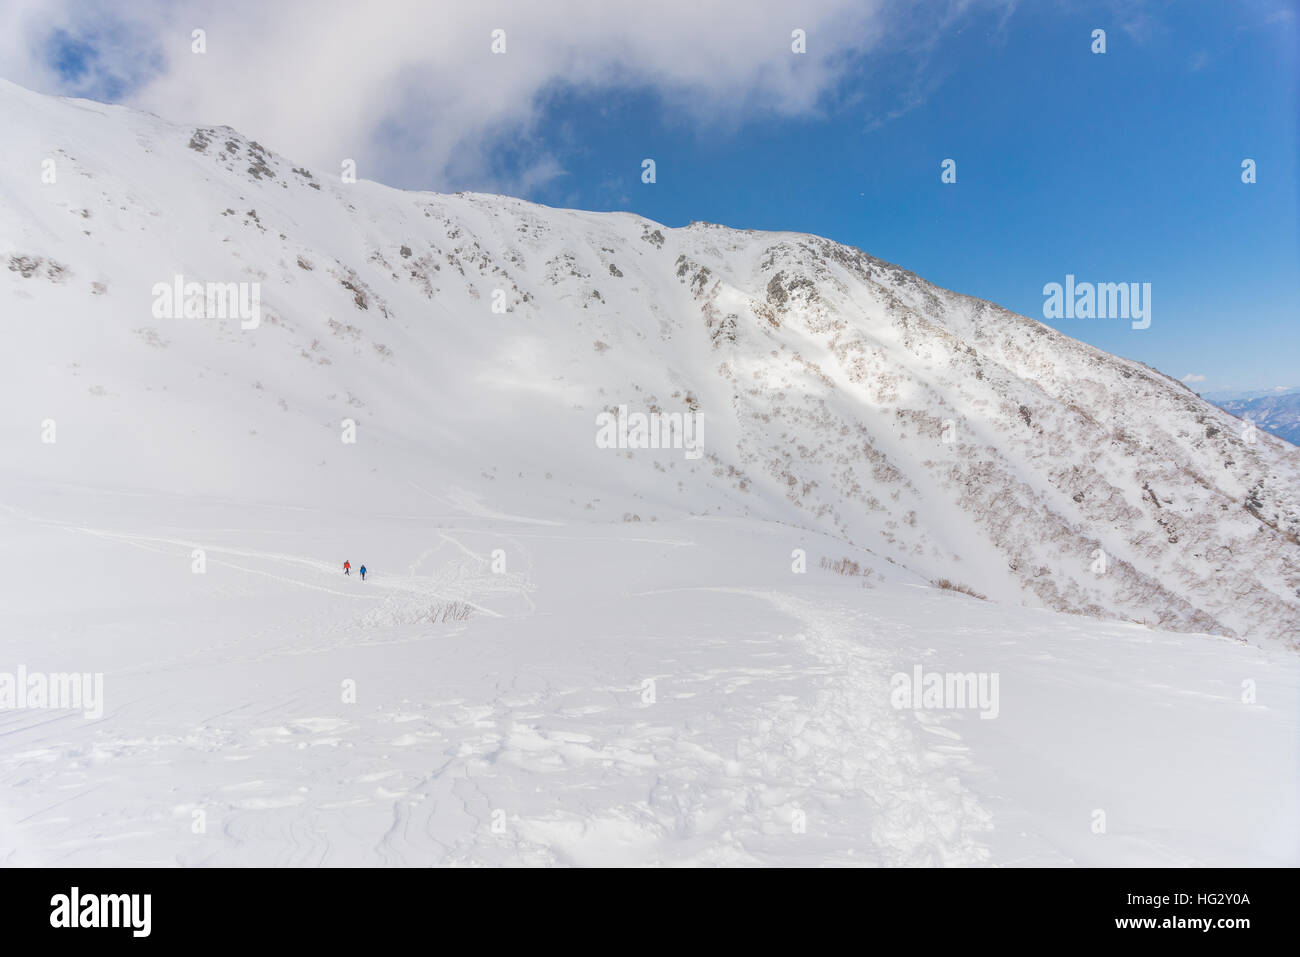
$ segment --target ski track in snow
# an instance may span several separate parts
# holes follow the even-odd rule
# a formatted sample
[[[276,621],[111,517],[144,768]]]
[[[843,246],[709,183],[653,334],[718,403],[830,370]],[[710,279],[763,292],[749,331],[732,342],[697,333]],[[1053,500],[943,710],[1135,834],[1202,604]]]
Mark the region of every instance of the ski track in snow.
[[[5,829],[10,863],[26,862],[20,848],[44,847],[51,861],[122,860],[117,849],[182,833],[196,807],[218,818],[217,843],[164,860],[126,855],[127,863],[243,863],[247,854],[276,865],[479,863],[574,864],[644,862],[761,863],[794,849],[851,863],[904,864],[985,863],[989,856],[977,838],[988,817],[951,772],[959,758],[927,749],[890,707],[879,660],[853,639],[854,614],[777,593],[721,588],[704,590],[765,602],[799,625],[791,634],[744,638],[727,666],[718,666],[717,640],[673,645],[672,667],[655,677],[666,700],[642,706],[639,686],[554,687],[518,692],[504,674],[481,699],[411,701],[346,717],[301,715],[297,698],[224,709],[184,732],[118,736],[124,707],[111,707],[103,725],[83,726],[63,715],[27,714],[4,732],[24,742],[0,757],[0,777],[7,786],[50,794]],[[204,782],[191,800],[171,807],[156,794],[142,808],[117,807],[85,823],[75,813],[98,793],[125,791],[133,779],[171,773],[176,767]],[[285,655],[315,655],[369,643],[349,627],[337,627],[332,636],[251,653],[230,647],[206,648],[200,658],[242,670]],[[404,596],[444,596],[456,570],[418,579],[413,570],[446,544],[477,564],[484,556],[442,530],[438,545],[422,553],[406,578],[378,586]],[[206,545],[208,552],[335,575],[329,563],[271,551]],[[155,551],[198,546],[191,540],[62,525],[109,542]],[[232,562],[219,563],[234,571],[355,600],[364,597]],[[544,783],[544,811],[523,796],[515,776]],[[186,662],[184,657],[143,671],[154,678]],[[153,720],[166,713],[158,702],[144,709]],[[356,766],[355,751],[382,749]],[[797,811],[806,815],[806,834],[794,824]],[[380,643],[425,641],[407,634]],[[426,771],[406,756],[428,755]],[[256,768],[255,777],[240,779],[242,767]]]

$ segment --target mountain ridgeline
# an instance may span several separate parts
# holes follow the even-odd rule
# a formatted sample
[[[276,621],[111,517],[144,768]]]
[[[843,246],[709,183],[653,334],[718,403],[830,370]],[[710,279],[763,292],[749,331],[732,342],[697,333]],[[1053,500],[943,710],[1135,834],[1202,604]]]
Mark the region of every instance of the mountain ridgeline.
[[[433,512],[431,495],[473,514],[627,522],[735,514],[791,527],[791,547],[770,557],[790,567],[800,527],[833,534],[848,556],[1000,601],[1228,636],[1296,642],[1300,629],[1300,450],[1221,411],[1157,370],[1100,351],[985,301],[948,291],[859,250],[807,234],[745,231],[698,223],[675,230],[630,214],[556,210],[497,195],[403,192],[295,164],[228,128],[178,126],[127,109],[41,96],[1,81],[0,294],[10,348],[0,438],[11,455],[0,481],[93,485],[144,494],[346,505],[352,496],[383,496],[397,510]],[[700,415],[699,453],[596,441],[600,415]],[[223,309],[186,311],[169,291],[196,282],[223,292]],[[40,441],[44,423],[57,430],[57,442]]]

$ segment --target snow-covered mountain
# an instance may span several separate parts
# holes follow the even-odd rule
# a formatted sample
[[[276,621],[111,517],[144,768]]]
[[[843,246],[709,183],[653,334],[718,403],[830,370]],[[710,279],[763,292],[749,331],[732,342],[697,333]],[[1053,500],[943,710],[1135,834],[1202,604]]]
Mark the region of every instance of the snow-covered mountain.
[[[992,599],[1185,630],[1294,640],[1300,621],[1299,453],[1266,434],[1245,443],[1240,423],[1157,371],[1101,352],[989,303],[947,291],[855,249],[806,234],[741,231],[703,223],[673,230],[632,215],[555,210],[495,195],[409,193],[298,166],[227,128],[184,128],[120,108],[43,96],[0,84],[3,299],[11,363],[2,382],[8,474],[174,492],[236,493],[267,501],[420,501],[418,486],[452,487],[482,510],[544,517],[646,522],[686,515],[750,516],[823,531],[931,581],[944,580]],[[596,415],[618,410],[703,414],[702,455],[598,448]],[[259,284],[261,319],[170,318],[157,290],[183,282]],[[43,421],[56,423],[57,443],[38,442]],[[342,440],[343,419],[356,422],[356,443]]]
[[[499,196],[411,194],[300,167],[228,129],[181,127],[120,108],[39,96],[0,81],[0,312],[6,342],[0,388],[0,864],[1290,864],[1300,863],[1297,696],[1296,450],[1265,434],[1244,440],[1238,422],[1165,377],[827,240],[544,208]],[[602,448],[602,414],[703,414],[688,448]],[[92,708],[16,699],[19,675],[102,677]],[[918,670],[993,691],[979,706],[896,695]],[[220,318],[202,295],[187,318],[185,282],[229,284],[248,312]]]

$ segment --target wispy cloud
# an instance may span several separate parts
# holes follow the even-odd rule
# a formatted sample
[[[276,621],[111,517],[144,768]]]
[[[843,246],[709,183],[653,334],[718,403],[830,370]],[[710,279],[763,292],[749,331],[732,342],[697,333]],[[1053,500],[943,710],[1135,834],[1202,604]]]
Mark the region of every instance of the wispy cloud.
[[[1202,374],[1189,373],[1183,377],[1180,381],[1184,383],[1196,383],[1205,382],[1208,378]]]
[[[179,122],[231,125],[295,159],[325,168],[355,158],[359,175],[403,186],[458,188],[464,185],[534,187],[563,175],[562,159],[542,154],[520,161],[513,184],[484,182],[496,173],[492,159],[505,146],[527,143],[548,119],[547,96],[559,87],[590,94],[612,89],[649,89],[675,114],[700,124],[736,124],[753,117],[816,114],[844,76],[888,36],[892,54],[900,44],[929,49],[941,28],[974,7],[1014,8],[1004,0],[952,0],[935,6],[937,22],[924,27],[900,0],[805,0],[796,6],[780,0],[657,0],[652,4],[573,0],[542,3],[391,0],[362,5],[350,0],[131,0],[0,0],[0,74],[36,89],[123,101]],[[791,52],[795,29],[806,31],[806,54]],[[191,34],[205,30],[206,53],[191,52]],[[504,30],[504,54],[491,51],[495,30]]]

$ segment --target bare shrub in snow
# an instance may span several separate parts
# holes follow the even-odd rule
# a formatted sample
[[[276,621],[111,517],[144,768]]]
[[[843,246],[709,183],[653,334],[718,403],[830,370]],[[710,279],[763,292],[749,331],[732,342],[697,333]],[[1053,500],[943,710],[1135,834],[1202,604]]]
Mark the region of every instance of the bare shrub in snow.
[[[438,602],[430,608],[429,621],[435,623],[444,623],[450,621],[461,621],[469,619],[473,612],[472,606],[462,601]]]
[[[824,556],[819,563],[820,567],[831,571],[837,574],[853,577],[859,576],[868,578],[872,572],[869,568],[864,568],[857,562],[847,557],[832,561]]]
[[[977,592],[967,586],[956,583],[944,578],[933,581],[932,584],[942,589],[954,591],[982,600],[987,601],[987,596]]]

